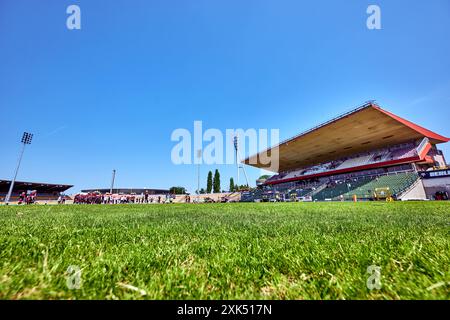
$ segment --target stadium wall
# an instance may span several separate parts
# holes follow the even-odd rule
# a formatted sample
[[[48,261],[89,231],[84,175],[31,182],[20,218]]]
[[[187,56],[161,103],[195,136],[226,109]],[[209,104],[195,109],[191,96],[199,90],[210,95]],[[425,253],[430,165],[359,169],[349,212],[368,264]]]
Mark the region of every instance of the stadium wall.
[[[427,199],[426,194],[423,183],[422,179],[418,179],[409,189],[399,196],[399,199],[403,201],[410,200],[425,200]]]
[[[450,169],[445,170],[438,170],[434,171],[422,172],[423,180],[424,187],[427,199],[433,199],[436,192],[447,192],[450,196]]]
[[[216,202],[221,202],[222,198],[227,198],[228,201],[232,201],[239,202],[241,194],[238,192],[227,192],[225,193],[221,193],[201,194],[197,195],[197,194],[190,194],[191,202],[195,201],[200,200],[200,202],[204,202],[208,197]],[[177,203],[184,203],[186,198],[186,195],[176,195],[174,202]]]

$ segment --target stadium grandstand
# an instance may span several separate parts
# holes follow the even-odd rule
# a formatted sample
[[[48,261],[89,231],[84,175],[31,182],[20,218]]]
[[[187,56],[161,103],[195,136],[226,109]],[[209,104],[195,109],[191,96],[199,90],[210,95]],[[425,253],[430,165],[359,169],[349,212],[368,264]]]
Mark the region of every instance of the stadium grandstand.
[[[35,201],[49,201],[58,200],[59,196],[64,193],[74,185],[56,184],[33,182],[15,181],[10,201],[14,202],[19,200],[19,196],[24,192],[27,193],[35,191],[36,193]],[[0,180],[0,202],[3,202],[9,190],[11,184],[11,180]]]
[[[281,201],[304,200],[316,201],[333,200],[374,200],[379,190],[389,193],[389,198],[403,200],[427,198],[420,173],[448,168],[442,151],[437,148],[438,144],[448,142],[450,139],[411,122],[379,107],[375,102],[371,101],[353,110],[304,132],[273,147],[243,160],[243,163],[260,168],[268,167],[258,160],[266,154],[270,155],[275,147],[279,150],[279,172],[268,179],[254,191],[243,193],[240,201]]]

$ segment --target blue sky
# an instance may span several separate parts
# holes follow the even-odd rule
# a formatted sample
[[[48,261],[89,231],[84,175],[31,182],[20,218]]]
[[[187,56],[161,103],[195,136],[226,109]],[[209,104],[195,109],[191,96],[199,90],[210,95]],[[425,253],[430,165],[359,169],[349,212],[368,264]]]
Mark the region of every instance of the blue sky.
[[[0,5],[0,178],[11,179],[20,147],[19,142],[23,131],[34,132],[34,143],[26,150],[18,180],[75,184],[71,193],[84,188],[109,187],[112,168],[117,169],[116,187],[167,187],[180,184],[193,191],[196,185],[196,167],[192,165],[173,165],[170,156],[175,143],[170,140],[172,130],[179,128],[192,129],[194,120],[202,120],[204,128],[280,128],[280,138],[284,139],[326,120],[370,99],[376,99],[382,107],[445,136],[450,136],[450,4],[449,0],[417,1],[273,1],[195,0],[173,1],[97,1],[39,1],[1,0]],[[366,9],[370,3],[381,7],[382,30],[368,30]],[[230,176],[235,175],[235,167],[230,165],[214,166],[202,165],[201,170],[204,187],[207,170],[220,169],[223,187],[227,189]],[[81,30],[68,30],[66,8],[73,3],[81,7]],[[251,183],[259,176],[259,170],[247,168]],[[449,144],[441,147],[450,158]]]

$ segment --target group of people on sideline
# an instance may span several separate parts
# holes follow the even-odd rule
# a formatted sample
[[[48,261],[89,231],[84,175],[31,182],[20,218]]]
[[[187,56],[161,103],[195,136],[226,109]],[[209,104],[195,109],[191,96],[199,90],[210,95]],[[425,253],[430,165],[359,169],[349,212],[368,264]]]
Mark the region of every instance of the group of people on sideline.
[[[132,195],[124,194],[112,194],[88,193],[86,194],[78,194],[74,196],[73,203],[76,204],[130,204],[128,203],[137,204],[160,203],[165,203],[174,201],[172,195],[150,195],[147,193],[138,195],[130,194]]]
[[[37,191],[32,191],[28,193],[26,192],[24,192],[20,193],[18,201],[18,204],[31,204],[35,203],[37,195]]]

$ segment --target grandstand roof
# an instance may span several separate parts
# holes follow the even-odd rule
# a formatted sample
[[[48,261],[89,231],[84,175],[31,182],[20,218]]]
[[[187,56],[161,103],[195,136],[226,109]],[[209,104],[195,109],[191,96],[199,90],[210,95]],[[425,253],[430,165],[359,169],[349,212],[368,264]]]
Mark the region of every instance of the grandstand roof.
[[[373,102],[369,102],[351,111],[317,126],[300,134],[282,142],[278,145],[260,153],[254,155],[242,161],[246,164],[261,168],[268,167],[260,161],[259,155],[264,153],[270,155],[274,148],[279,147],[279,172],[306,167],[324,162],[330,161],[354,154],[418,139],[429,138],[430,142],[436,144],[450,141],[450,139],[440,135],[400,117],[388,111],[384,110]]]
[[[40,192],[50,193],[55,192],[63,192],[72,187],[74,185],[54,184],[47,183],[33,182],[15,181],[13,190],[14,192],[30,190],[35,190],[39,193]],[[0,193],[4,193],[8,192],[10,186],[11,180],[0,180]]]

